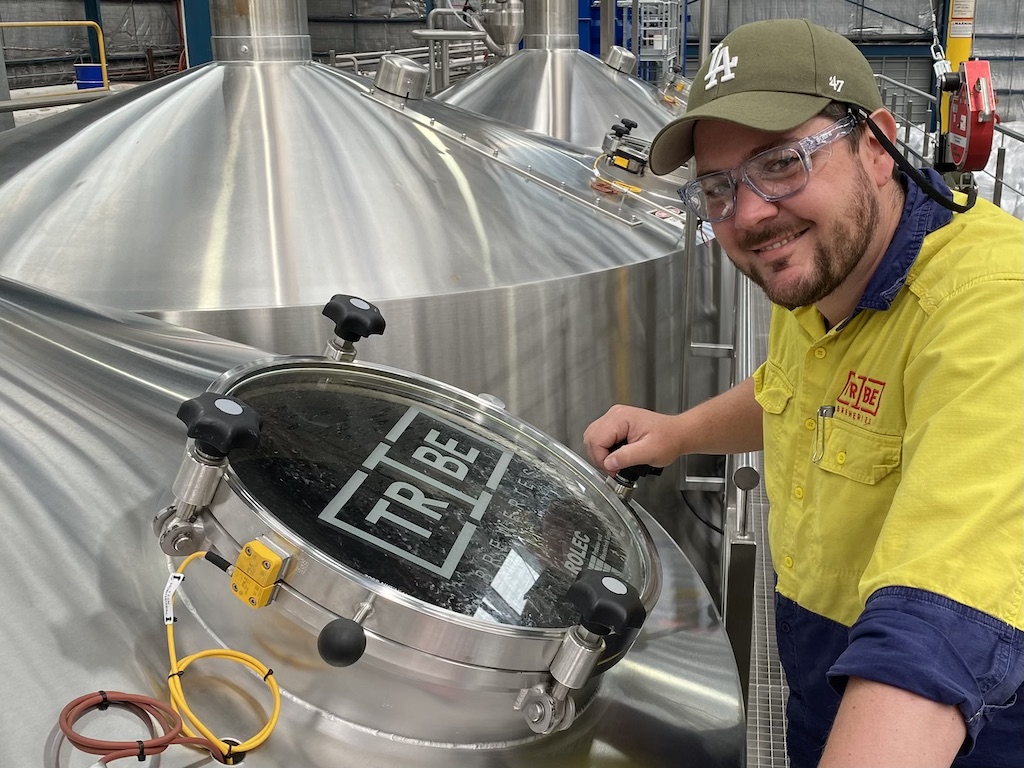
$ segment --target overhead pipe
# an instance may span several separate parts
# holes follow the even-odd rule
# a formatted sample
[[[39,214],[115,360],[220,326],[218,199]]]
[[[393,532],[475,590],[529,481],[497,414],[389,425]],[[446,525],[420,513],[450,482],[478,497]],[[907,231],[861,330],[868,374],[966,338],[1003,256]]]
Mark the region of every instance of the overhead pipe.
[[[492,38],[481,21],[476,14],[469,14],[467,17],[469,25],[476,31],[483,32],[485,36],[483,41],[489,52],[495,55],[504,57],[512,54],[505,47],[497,44]]]
[[[461,10],[450,7],[432,8],[427,17],[427,29],[440,29],[437,25],[437,19],[442,16],[453,16],[458,17],[465,23],[472,27],[474,31],[484,33],[483,43],[492,54],[504,57],[511,54],[494,40],[476,14],[466,13]]]
[[[308,29],[307,0],[263,0],[256,2],[249,0],[210,0],[211,39],[214,61],[310,61],[313,57]]]
[[[486,31],[488,39],[500,47],[499,56],[507,57],[516,53],[523,36],[524,28],[524,7],[523,0],[483,0],[479,16],[470,16],[471,23],[479,29]]]
[[[527,49],[555,50],[579,48],[578,21],[578,11],[574,0],[525,0],[524,17],[523,46]]]
[[[614,45],[615,9],[614,0],[600,0],[600,13],[599,17],[600,39],[600,53],[602,60]]]

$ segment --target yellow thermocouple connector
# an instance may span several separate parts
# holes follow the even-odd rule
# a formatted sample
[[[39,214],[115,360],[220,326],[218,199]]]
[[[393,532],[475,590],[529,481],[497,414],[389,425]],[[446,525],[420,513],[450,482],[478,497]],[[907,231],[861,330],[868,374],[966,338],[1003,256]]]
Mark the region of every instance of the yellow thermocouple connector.
[[[284,563],[282,556],[259,540],[253,540],[244,544],[235,563],[231,579],[231,589],[237,597],[251,607],[255,608],[264,607],[270,603],[276,583],[282,572]]]

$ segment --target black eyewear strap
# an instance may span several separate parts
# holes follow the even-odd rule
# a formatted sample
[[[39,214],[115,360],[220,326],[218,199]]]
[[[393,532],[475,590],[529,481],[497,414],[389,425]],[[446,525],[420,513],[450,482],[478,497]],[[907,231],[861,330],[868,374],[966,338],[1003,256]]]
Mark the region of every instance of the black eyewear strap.
[[[857,117],[865,121],[874,135],[901,169],[934,201],[948,210],[959,213],[967,212],[974,206],[977,196],[977,190],[973,187],[968,190],[966,203],[961,205],[947,198],[929,182],[927,178],[916,169],[900,152],[890,141],[870,117],[869,113],[861,107],[853,107],[852,110]]]

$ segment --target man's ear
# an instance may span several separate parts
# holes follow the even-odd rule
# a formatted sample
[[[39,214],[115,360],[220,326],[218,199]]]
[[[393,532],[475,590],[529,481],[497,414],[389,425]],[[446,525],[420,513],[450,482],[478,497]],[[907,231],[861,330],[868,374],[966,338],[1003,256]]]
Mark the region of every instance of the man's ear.
[[[865,163],[865,170],[880,188],[886,185],[892,178],[895,161],[878,140],[869,127],[865,126],[864,137],[861,147],[862,156]],[[896,121],[890,112],[883,107],[870,114],[871,119],[894,146],[896,142],[897,128]]]

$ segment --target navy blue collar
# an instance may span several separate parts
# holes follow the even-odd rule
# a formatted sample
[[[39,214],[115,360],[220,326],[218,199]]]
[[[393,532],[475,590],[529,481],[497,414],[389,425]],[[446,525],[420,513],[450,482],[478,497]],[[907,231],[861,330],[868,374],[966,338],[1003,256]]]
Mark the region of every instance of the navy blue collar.
[[[905,174],[900,173],[900,182],[907,193],[900,221],[888,248],[866,287],[851,318],[863,309],[888,310],[899,291],[905,283],[908,274],[921,249],[923,241],[928,234],[948,224],[954,214],[931,199]],[[946,198],[951,196],[940,174],[931,169],[922,169],[923,174]]]

